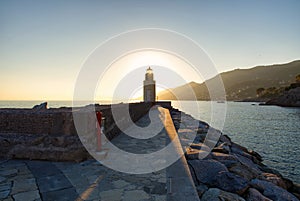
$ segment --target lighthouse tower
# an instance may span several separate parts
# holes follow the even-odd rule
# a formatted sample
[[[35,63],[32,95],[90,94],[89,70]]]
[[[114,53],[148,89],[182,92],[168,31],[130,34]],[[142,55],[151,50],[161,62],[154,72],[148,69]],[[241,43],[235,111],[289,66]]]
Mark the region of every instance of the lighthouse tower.
[[[155,82],[153,74],[153,71],[150,67],[146,70],[145,79],[143,83],[144,87],[144,102],[155,102],[156,94],[155,86]]]

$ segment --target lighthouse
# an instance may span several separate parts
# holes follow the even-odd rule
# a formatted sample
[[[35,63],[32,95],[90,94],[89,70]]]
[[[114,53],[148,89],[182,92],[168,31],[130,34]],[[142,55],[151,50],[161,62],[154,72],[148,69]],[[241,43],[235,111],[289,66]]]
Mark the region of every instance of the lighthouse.
[[[146,70],[145,79],[143,83],[144,87],[144,102],[155,102],[156,94],[155,86],[155,82],[153,74],[153,71],[150,67]]]

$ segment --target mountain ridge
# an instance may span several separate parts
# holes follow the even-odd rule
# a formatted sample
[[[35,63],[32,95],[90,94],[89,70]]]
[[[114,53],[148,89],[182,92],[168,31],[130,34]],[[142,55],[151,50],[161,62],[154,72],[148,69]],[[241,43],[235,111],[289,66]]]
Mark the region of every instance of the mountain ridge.
[[[263,65],[256,66],[248,69],[236,69],[218,74],[212,78],[205,81],[201,83],[192,82],[170,89],[158,93],[159,100],[213,100],[217,98],[211,99],[207,86],[215,85],[218,81],[218,76],[220,76],[223,81],[224,86],[226,94],[226,100],[239,101],[247,99],[253,99],[257,98],[256,93],[256,89],[263,87],[265,88],[276,87],[282,87],[287,86],[294,82],[296,74],[300,74],[300,60],[296,60],[288,63],[281,64]],[[213,88],[213,90],[217,90],[217,88]]]

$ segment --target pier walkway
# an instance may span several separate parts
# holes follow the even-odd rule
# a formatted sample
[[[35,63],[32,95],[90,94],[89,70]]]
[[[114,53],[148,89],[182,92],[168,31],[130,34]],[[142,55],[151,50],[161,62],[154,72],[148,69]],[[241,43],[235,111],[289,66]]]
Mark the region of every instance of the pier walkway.
[[[71,200],[80,201],[87,200],[120,201],[146,201],[185,200],[197,200],[197,196],[189,174],[189,172],[183,155],[176,163],[167,168],[145,174],[131,174],[119,172],[105,166],[95,160],[90,160],[79,163],[20,160],[0,160],[0,200],[7,201],[54,201],[67,201]],[[151,138],[147,139],[136,139],[122,133],[111,141],[116,146],[123,150],[131,153],[142,154],[151,153],[163,149],[170,140],[175,138],[176,131],[175,131],[172,120],[168,112],[164,114],[167,110],[163,109],[160,113],[165,118],[164,127],[158,134]],[[136,122],[138,126],[145,127],[149,124],[149,119],[147,115]],[[126,163],[126,159],[113,161],[116,156],[109,158],[116,164],[118,161],[120,166],[131,165]],[[155,167],[157,162],[164,163],[166,159],[163,158],[148,162]],[[179,140],[174,149],[182,151]],[[128,132],[134,128],[127,128]],[[167,153],[164,157],[168,157]]]

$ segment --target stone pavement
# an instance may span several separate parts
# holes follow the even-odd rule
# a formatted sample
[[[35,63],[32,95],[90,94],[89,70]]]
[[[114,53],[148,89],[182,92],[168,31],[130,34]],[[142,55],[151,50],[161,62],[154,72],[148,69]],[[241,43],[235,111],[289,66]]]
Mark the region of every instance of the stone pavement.
[[[166,200],[166,169],[146,174],[129,174],[115,171],[100,164],[98,161],[90,160],[79,163],[20,160],[0,160],[0,200],[7,201],[37,201],[41,200],[46,201],[65,201],[74,200],[78,201],[87,200],[118,201],[161,201]],[[146,153],[160,149],[165,146],[166,134],[164,128],[158,135],[150,139],[145,140],[132,138],[126,135],[122,134],[112,140],[112,143],[124,150],[135,153]],[[149,120],[146,115],[136,123],[141,126],[148,126]]]
[[[8,160],[8,161],[2,160],[0,166],[0,200],[10,201],[14,200],[16,201],[45,200],[43,201],[83,200],[126,201],[143,200],[147,201],[154,200],[165,200],[165,196],[166,192],[165,185],[166,180],[164,171],[146,174],[136,175],[127,174],[114,171],[100,164],[97,161],[91,160],[80,163],[52,162],[44,161]]]

